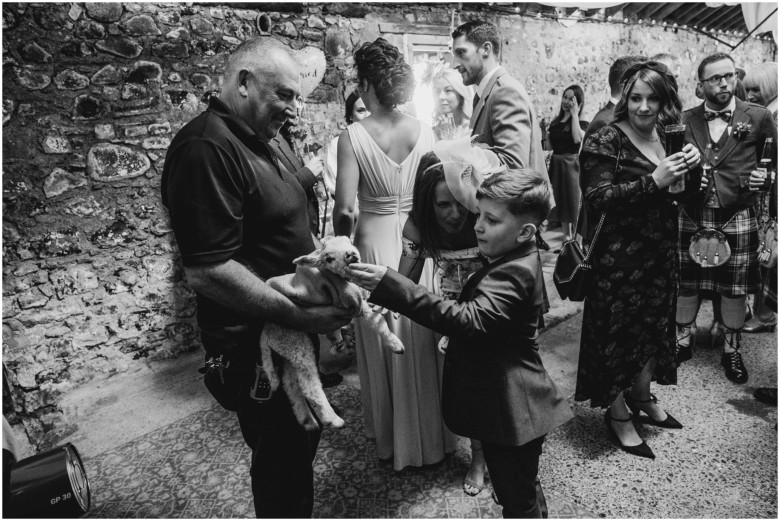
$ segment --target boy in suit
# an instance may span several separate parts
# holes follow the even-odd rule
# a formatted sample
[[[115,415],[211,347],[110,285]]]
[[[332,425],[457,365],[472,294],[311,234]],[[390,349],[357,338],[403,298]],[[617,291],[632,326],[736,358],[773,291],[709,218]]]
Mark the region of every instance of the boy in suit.
[[[534,240],[536,230],[550,210],[550,185],[538,172],[526,171],[502,171],[485,180],[476,191],[478,219],[475,228],[480,251],[488,263],[468,280],[458,301],[436,296],[387,267],[368,264],[353,264],[350,271],[355,283],[373,292],[369,301],[404,314],[420,324],[450,337],[444,367],[442,399],[443,418],[448,428],[458,435],[480,440],[498,501],[503,507],[503,517],[524,518],[541,517],[541,503],[544,499],[537,477],[539,460],[545,435],[572,418],[570,407],[542,365],[537,340],[543,302],[543,275],[539,253]]]

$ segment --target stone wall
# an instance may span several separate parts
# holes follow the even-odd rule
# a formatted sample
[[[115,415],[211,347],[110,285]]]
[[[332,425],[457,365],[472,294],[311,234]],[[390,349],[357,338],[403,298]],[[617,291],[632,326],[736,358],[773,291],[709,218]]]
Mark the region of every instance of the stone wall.
[[[307,99],[306,140],[325,144],[341,130],[343,95],[354,79],[352,55],[356,45],[380,36],[380,23],[391,23],[414,30],[422,24],[449,27],[451,4],[263,4],[101,3],[4,4],[3,11],[3,361],[9,385],[2,410],[21,436],[39,449],[59,442],[78,427],[65,420],[60,405],[65,394],[90,382],[199,348],[193,294],[184,281],[176,247],[159,195],[159,183],[167,145],[180,127],[204,109],[207,98],[219,90],[226,55],[246,38],[268,33],[298,50],[310,47],[324,52],[328,63],[322,81]],[[484,17],[500,25],[505,38],[504,65],[526,83],[542,117],[557,110],[562,89],[574,81],[586,87],[586,117],[592,116],[607,99],[606,73],[615,55],[669,51],[682,57],[682,90],[689,105],[693,100],[692,68],[701,57],[723,46],[695,34],[608,24],[580,23],[568,29],[555,22],[475,11],[463,13],[463,18]],[[751,40],[733,54],[742,65],[771,59],[770,43]],[[390,40],[401,44],[401,35],[388,36]]]

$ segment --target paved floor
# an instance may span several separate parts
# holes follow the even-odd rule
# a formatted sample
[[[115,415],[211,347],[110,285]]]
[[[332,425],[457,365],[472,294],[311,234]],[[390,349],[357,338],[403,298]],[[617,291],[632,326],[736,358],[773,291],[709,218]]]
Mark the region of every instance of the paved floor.
[[[751,380],[745,385],[734,385],[723,377],[718,354],[707,347],[708,335],[702,330],[693,360],[681,367],[678,385],[653,388],[663,406],[686,426],[678,432],[642,425],[639,432],[658,455],[654,461],[633,457],[617,449],[607,438],[601,411],[572,402],[576,418],[549,436],[541,462],[541,479],[549,500],[551,517],[664,518],[777,518],[777,409],[752,400],[753,388],[777,382],[777,338],[775,334],[744,335],[744,353]],[[203,360],[198,351],[99,383],[70,396],[66,411],[79,427],[71,439],[83,455],[92,489],[93,505],[88,517],[226,518],[251,517],[253,512],[248,482],[249,451],[243,444],[234,416],[218,407],[206,392],[196,370]],[[457,452],[438,465],[396,472],[376,459],[373,444],[363,436],[358,377],[353,364],[345,372],[345,383],[328,391],[329,397],[342,411],[348,426],[339,431],[325,431],[315,464],[315,517],[491,518],[501,516],[487,489],[474,499],[462,493],[461,482],[469,461],[464,439]],[[553,308],[549,327],[540,338],[545,366],[567,396],[574,391],[581,317],[578,305],[560,301],[548,280]],[[711,311],[706,305],[697,321],[701,327],[711,321]],[[546,277],[551,273],[554,254],[544,254]]]

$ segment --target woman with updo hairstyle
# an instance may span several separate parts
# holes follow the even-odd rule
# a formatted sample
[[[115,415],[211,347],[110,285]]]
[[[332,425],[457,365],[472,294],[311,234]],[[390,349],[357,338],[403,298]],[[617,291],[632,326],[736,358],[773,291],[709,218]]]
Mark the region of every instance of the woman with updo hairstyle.
[[[398,49],[381,37],[373,42],[364,43],[355,54],[359,94],[371,116],[350,125],[339,137],[335,206],[333,214],[335,234],[350,236],[354,231],[354,241],[363,262],[383,265],[398,270],[402,249],[402,232],[412,207],[415,177],[421,157],[433,147],[435,136],[430,128],[396,108],[412,98],[415,84],[412,70]],[[395,470],[439,462],[456,448],[442,421],[435,337],[431,331],[401,316],[387,312],[385,316],[389,327],[404,343],[406,350],[401,356],[383,348],[378,335],[359,318],[355,323],[356,352],[366,435],[375,439],[378,459],[392,461]],[[357,219],[355,200],[357,194],[360,212]],[[423,278],[433,277],[429,267]]]

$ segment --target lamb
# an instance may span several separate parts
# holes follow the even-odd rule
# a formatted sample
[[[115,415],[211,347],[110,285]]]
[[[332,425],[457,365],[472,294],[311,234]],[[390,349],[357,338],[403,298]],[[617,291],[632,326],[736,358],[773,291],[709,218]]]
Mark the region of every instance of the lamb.
[[[363,316],[382,339],[382,345],[395,353],[404,353],[404,347],[399,338],[391,332],[381,314],[373,311],[364,299],[364,291],[348,280],[348,265],[360,260],[358,251],[346,236],[323,237],[321,248],[309,254],[295,259],[296,269],[295,273],[267,279],[267,284],[292,300],[303,305],[333,305],[354,311],[356,317]],[[307,404],[307,399],[323,424],[335,428],[343,427],[345,421],[334,412],[327,399],[319,379],[312,340],[307,333],[296,331],[274,323],[266,323],[260,338],[260,345],[263,368],[273,392],[279,387],[280,380],[273,366],[271,351],[275,351],[284,359],[281,380],[282,385],[291,402],[296,419],[307,431],[319,428]]]

